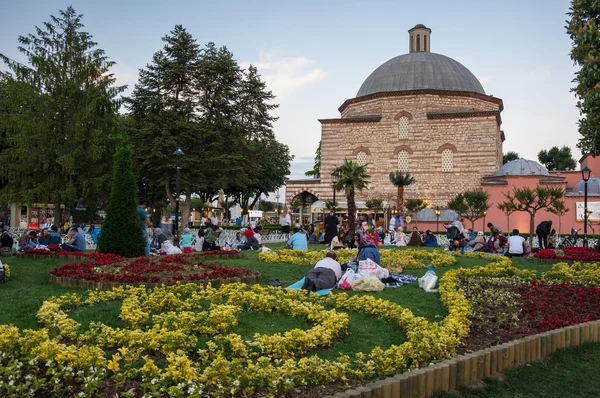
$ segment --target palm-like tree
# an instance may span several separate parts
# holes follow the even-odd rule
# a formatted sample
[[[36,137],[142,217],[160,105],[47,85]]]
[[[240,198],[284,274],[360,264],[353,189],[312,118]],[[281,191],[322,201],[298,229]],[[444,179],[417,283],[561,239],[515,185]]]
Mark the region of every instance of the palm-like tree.
[[[392,184],[397,187],[397,201],[398,211],[402,212],[404,204],[404,187],[413,184],[415,181],[414,177],[411,176],[410,173],[403,173],[399,171],[389,173],[389,178]]]
[[[334,185],[336,190],[343,190],[346,196],[348,208],[348,224],[352,230],[355,224],[356,207],[355,200],[355,191],[357,190],[361,191],[365,188],[367,188],[370,181],[370,177],[367,173],[366,166],[362,166],[352,161],[345,159],[343,164],[333,170],[332,175],[334,181],[336,181]]]

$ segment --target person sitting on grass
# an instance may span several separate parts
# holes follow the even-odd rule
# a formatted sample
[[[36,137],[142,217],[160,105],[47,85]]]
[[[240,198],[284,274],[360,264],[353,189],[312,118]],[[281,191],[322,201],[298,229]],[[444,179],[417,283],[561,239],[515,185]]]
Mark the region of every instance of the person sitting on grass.
[[[519,229],[513,229],[512,234],[508,239],[507,246],[507,257],[522,257],[526,253],[527,249],[526,242],[524,238],[519,235]]]
[[[204,230],[204,234],[203,251],[206,251],[215,250],[215,243],[216,239],[214,231],[211,224],[210,220],[207,220],[205,224]]]
[[[337,235],[332,238],[330,248],[331,250],[335,250],[343,248],[344,246],[343,242],[344,234],[343,230],[339,230]]]
[[[244,231],[244,235],[246,239],[245,243],[240,247],[240,250],[259,250],[260,246],[260,244],[255,235],[257,235],[252,230],[248,229]]]
[[[153,237],[151,243],[151,252],[156,254],[162,249],[162,245],[167,239],[163,232],[161,228],[155,228],[153,231]]]
[[[372,238],[365,234],[365,235],[361,236],[360,240],[360,244],[357,259],[358,261],[362,261],[370,259],[381,266],[380,253],[378,249],[372,239]]]
[[[310,235],[308,242],[308,244],[319,244],[320,236],[320,231],[318,227],[314,227],[313,231]]]
[[[75,252],[85,252],[86,248],[86,242],[84,236],[80,233],[76,227],[72,227],[69,231],[68,236],[69,239],[67,243],[61,245],[61,248],[66,251]]]
[[[507,239],[496,230],[493,230],[491,238],[487,241],[488,252],[495,254],[504,254],[505,249],[507,241]]]
[[[416,226],[412,228],[414,229],[410,235],[409,238],[408,246],[417,247],[419,247],[423,245],[422,239]]]
[[[60,249],[61,241],[61,236],[56,225],[52,225],[50,228],[50,231],[48,235],[48,241],[47,246],[50,251],[57,251]]]
[[[423,246],[428,247],[438,247],[438,243],[436,238],[432,233],[430,230],[426,230],[426,233],[423,240]]]
[[[308,251],[306,235],[302,233],[298,227],[294,227],[293,231],[293,235],[289,239],[287,243],[288,247],[294,250]]]
[[[319,261],[312,270],[308,271],[305,277],[302,289],[315,292],[324,289],[331,289],[336,285],[342,274],[341,266],[337,261],[337,255],[331,251],[326,254],[326,257]]]
[[[12,234],[9,229],[9,227],[5,226],[4,223],[0,222],[0,256],[12,256],[12,248],[14,243],[14,239]]]
[[[19,251],[22,252],[26,250],[33,249],[37,248],[39,244],[38,243],[38,236],[37,232],[33,231],[30,231],[27,236],[27,243],[19,248]]]

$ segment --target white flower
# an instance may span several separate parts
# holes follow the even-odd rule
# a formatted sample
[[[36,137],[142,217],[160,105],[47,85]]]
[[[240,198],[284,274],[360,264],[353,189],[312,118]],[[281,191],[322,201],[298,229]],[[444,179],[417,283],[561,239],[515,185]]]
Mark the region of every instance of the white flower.
[[[195,388],[193,387],[189,387],[187,391],[188,394],[190,395],[194,393],[195,392]]]
[[[155,378],[154,377],[151,381],[151,384],[154,385],[159,381]]]
[[[14,381],[12,379],[8,384],[9,386],[13,386],[14,385]]]
[[[76,395],[79,397],[82,397],[86,394],[84,392],[80,392]]]

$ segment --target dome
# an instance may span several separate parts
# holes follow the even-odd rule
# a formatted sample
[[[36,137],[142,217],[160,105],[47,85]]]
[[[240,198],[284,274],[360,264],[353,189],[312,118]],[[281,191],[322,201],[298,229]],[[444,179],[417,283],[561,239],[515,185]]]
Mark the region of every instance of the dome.
[[[513,161],[511,161],[505,164],[496,172],[495,176],[504,176],[506,175],[515,176],[536,175],[549,176],[548,170],[543,166],[537,162],[521,158]]]
[[[356,96],[360,97],[376,93],[385,92],[427,89],[454,91],[473,92],[486,95],[483,87],[474,75],[465,67],[453,59],[443,55],[429,52],[412,52],[391,59],[375,69],[363,83]]]
[[[600,197],[600,178],[590,178],[588,181],[588,195],[592,196],[599,195]],[[585,189],[584,184],[585,186],[585,183],[582,179],[581,181],[577,183],[573,189],[574,194],[575,193],[581,192],[583,193]]]

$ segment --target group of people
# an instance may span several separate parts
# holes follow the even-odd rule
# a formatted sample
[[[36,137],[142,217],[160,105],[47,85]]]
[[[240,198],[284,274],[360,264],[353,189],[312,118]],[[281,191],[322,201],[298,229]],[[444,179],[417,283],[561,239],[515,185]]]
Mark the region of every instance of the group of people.
[[[19,240],[18,251],[22,252],[29,249],[46,249],[52,251],[64,250],[74,252],[84,252],[86,249],[86,240],[80,226],[76,225],[72,225],[68,230],[66,243],[62,243],[62,238],[57,225],[51,225],[50,228],[43,228],[39,231],[31,230]],[[15,238],[11,232],[9,227],[0,222],[0,256],[9,256],[13,255],[12,249],[15,242]]]

